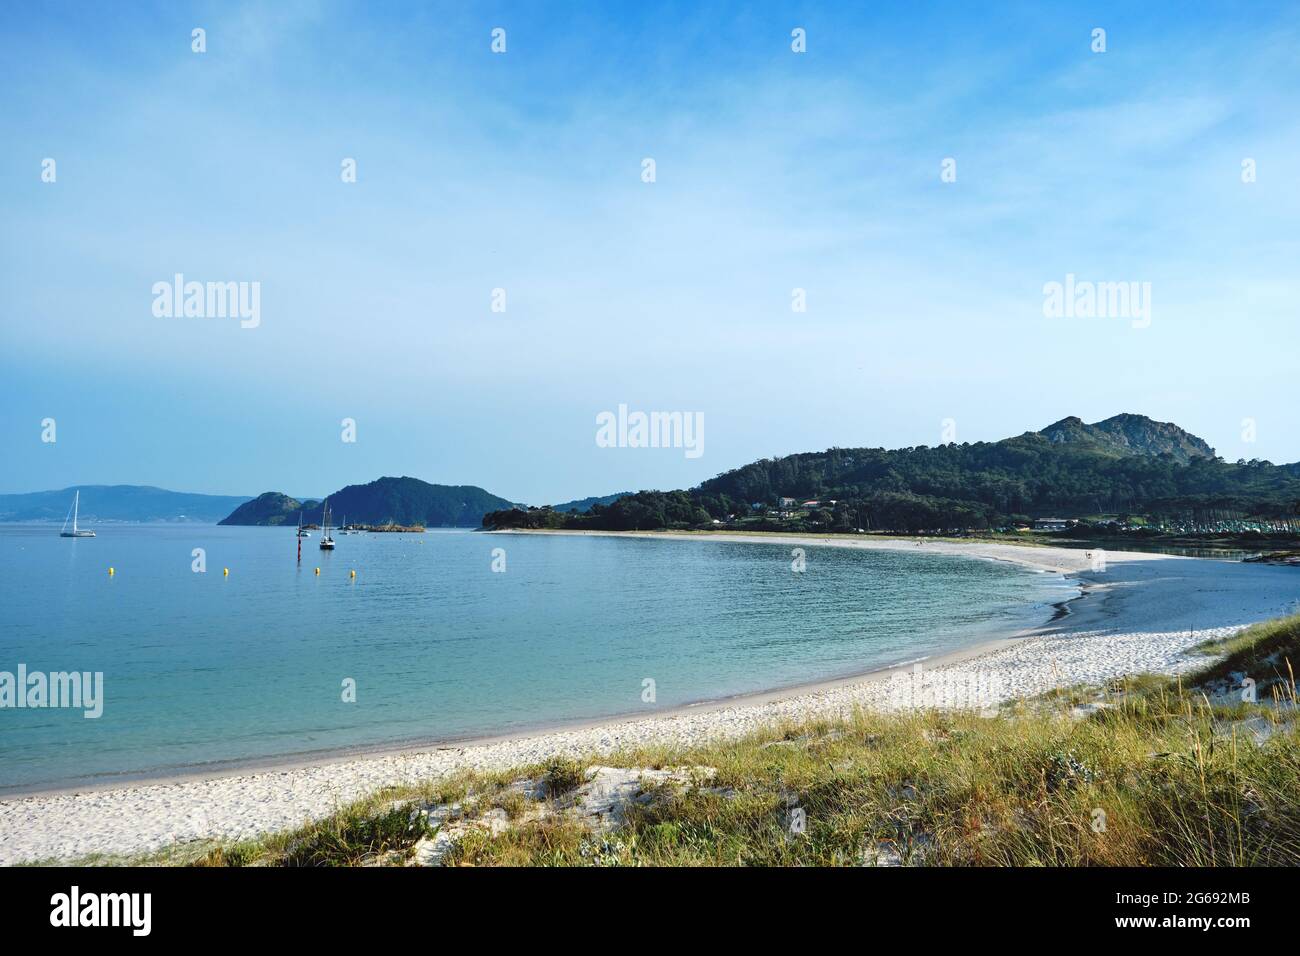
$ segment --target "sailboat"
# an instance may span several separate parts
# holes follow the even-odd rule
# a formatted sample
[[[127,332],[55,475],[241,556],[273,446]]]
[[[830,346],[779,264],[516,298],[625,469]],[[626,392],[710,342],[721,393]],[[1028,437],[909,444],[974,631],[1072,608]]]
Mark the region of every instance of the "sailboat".
[[[96,537],[95,532],[91,530],[78,530],[77,521],[79,509],[79,488],[74,496],[74,504],[71,510],[72,530],[68,532],[67,527],[68,519],[66,516],[63,528],[60,533],[62,537],[74,538],[87,537]]]
[[[310,532],[303,530],[302,523],[302,516],[300,510],[297,533],[297,538],[310,538]]]
[[[333,550],[335,547],[334,539],[330,536],[328,499],[325,499],[322,515],[322,537],[319,543],[320,550]]]

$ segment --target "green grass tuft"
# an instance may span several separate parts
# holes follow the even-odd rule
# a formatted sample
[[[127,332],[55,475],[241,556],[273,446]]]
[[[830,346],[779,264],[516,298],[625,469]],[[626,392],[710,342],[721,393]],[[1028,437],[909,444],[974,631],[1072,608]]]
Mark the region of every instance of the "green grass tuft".
[[[580,787],[585,779],[586,764],[568,757],[557,756],[549,760],[545,765],[545,773],[544,777],[548,790],[553,797],[566,794]]]
[[[403,803],[376,809],[375,798],[354,805],[327,818],[286,834],[259,841],[250,841],[227,846],[217,846],[196,862],[197,866],[238,866],[261,865],[296,867],[325,867],[404,862],[410,849],[430,830],[417,804]]]

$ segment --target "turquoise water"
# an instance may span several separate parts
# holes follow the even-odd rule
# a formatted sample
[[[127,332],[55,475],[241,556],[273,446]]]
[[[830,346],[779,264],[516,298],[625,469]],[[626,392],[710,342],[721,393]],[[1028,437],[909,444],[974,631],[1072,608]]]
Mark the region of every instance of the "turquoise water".
[[[486,535],[462,532],[338,536],[336,552],[320,552],[315,537],[304,542],[302,566],[297,565],[293,529],[168,525],[104,525],[95,539],[61,539],[50,526],[0,525],[0,671],[103,671],[103,717],[87,720],[78,709],[0,709],[0,787],[40,787],[341,748],[457,738],[655,709],[841,675],[922,657],[1047,619],[1049,604],[1073,594],[1060,578],[1003,564],[923,553],[807,548],[807,571],[791,572],[791,547],[757,543]],[[192,549],[206,549],[207,573],[192,571]],[[493,548],[505,548],[506,572],[491,571]],[[356,680],[356,703],[341,700],[344,678]],[[655,680],[656,701],[642,702],[643,679]]]

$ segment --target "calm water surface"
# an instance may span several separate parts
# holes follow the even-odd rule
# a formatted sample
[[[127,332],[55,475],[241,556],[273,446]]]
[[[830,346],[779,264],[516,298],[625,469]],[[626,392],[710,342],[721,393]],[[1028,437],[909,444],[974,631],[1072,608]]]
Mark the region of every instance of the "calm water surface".
[[[1046,620],[1050,605],[1075,593],[1060,577],[1003,564],[931,554],[808,547],[806,573],[792,574],[790,546],[756,543],[485,535],[462,531],[338,536],[336,552],[320,552],[316,536],[304,542],[302,565],[296,562],[293,529],[171,525],[104,525],[95,539],[61,539],[51,526],[0,525],[0,671],[103,671],[104,715],[94,721],[73,710],[0,709],[0,788],[48,786],[348,747],[462,737],[656,709],[824,678],[911,660]],[[506,549],[506,573],[491,571],[493,548]],[[658,700],[642,703],[642,679],[654,678]],[[357,703],[341,701],[344,678],[356,680]],[[207,573],[193,572],[193,548],[206,549]]]

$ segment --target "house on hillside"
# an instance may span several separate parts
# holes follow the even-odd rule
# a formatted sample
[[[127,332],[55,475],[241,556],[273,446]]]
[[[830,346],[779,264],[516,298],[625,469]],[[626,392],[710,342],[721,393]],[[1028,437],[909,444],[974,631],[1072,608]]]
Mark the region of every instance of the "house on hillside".
[[[1073,524],[1078,522],[1071,520],[1056,518],[1042,518],[1034,520],[1034,529],[1041,531],[1062,531],[1067,529]]]

